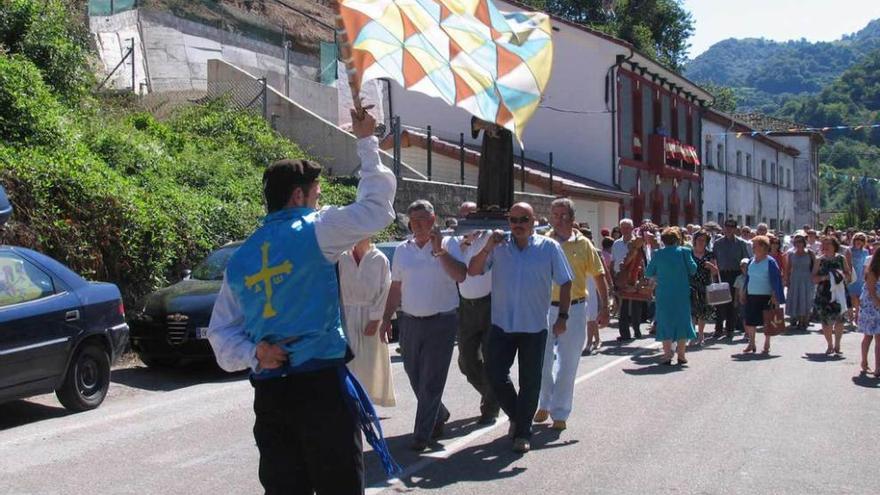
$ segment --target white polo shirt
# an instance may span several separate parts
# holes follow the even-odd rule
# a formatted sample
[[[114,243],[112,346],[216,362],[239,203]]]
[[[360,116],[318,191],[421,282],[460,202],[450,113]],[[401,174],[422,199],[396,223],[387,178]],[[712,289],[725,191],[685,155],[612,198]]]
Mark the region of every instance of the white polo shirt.
[[[491,270],[484,274],[477,276],[468,275],[464,282],[458,284],[459,291],[462,297],[466,299],[479,299],[490,295],[492,290],[492,276]],[[477,236],[469,246],[461,246],[462,238],[456,238],[449,241],[446,248],[453,257],[467,266],[472,258],[482,250],[490,235],[483,235]]]
[[[443,269],[439,259],[432,255],[432,243],[428,242],[420,249],[414,239],[410,238],[395,249],[392,267],[392,282],[401,282],[402,301],[400,306],[403,312],[413,316],[424,317],[452,311],[458,308],[459,303],[458,292],[455,282]],[[444,246],[448,246],[448,238],[444,238]]]

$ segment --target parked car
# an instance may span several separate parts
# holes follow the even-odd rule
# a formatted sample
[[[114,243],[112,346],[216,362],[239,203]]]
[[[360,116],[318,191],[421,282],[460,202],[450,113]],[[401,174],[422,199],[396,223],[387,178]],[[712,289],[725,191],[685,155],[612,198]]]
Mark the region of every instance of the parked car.
[[[132,348],[148,367],[171,367],[186,361],[214,361],[213,351],[207,339],[207,330],[214,304],[220,289],[227,263],[243,242],[233,242],[212,252],[190,272],[185,272],[182,281],[148,295],[142,310],[134,315],[130,322]]]
[[[0,246],[0,403],[54,391],[64,407],[74,411],[94,409],[102,403],[109,389],[111,365],[123,351],[128,339],[129,329],[125,321],[124,308],[118,288],[110,283],[88,282],[59,262],[43,254],[22,247]]]

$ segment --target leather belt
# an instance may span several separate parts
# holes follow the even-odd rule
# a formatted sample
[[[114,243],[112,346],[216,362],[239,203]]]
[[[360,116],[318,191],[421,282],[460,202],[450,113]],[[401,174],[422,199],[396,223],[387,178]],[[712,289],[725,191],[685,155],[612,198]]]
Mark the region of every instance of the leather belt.
[[[586,301],[586,298],[581,298],[577,299],[571,300],[570,304],[571,306],[583,303]],[[560,303],[556,301],[552,301],[554,302],[551,302],[551,305],[555,307],[559,307]]]

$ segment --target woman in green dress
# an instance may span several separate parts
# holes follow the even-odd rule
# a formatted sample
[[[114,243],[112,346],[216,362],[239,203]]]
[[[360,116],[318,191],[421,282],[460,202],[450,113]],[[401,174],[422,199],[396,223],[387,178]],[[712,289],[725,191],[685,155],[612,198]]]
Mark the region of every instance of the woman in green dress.
[[[645,275],[656,279],[655,299],[656,303],[655,321],[656,325],[656,340],[662,342],[664,354],[661,363],[668,365],[672,363],[672,342],[676,341],[677,360],[678,364],[686,364],[686,342],[697,337],[691,318],[690,277],[696,273],[697,268],[690,249],[681,247],[681,235],[677,227],[664,229],[661,238],[664,248],[654,252]]]

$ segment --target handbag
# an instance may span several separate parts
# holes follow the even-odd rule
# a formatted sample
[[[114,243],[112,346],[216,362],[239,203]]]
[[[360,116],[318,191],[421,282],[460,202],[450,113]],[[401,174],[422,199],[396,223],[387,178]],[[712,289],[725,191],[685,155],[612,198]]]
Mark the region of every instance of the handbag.
[[[706,300],[708,305],[715,306],[731,303],[733,300],[730,289],[730,285],[726,282],[720,282],[720,276],[716,275],[718,282],[710,284],[706,286]]]
[[[779,335],[785,332],[786,328],[785,321],[784,310],[775,305],[773,307],[764,310],[763,313],[764,331],[765,335],[772,336]]]

